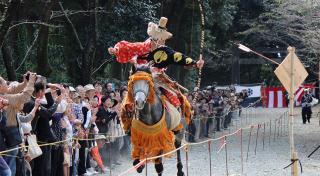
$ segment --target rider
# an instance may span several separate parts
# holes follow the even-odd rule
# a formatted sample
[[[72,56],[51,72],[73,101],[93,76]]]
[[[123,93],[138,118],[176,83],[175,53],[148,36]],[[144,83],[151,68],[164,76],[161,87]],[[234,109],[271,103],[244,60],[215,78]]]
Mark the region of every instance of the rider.
[[[167,67],[172,64],[175,65],[180,65],[189,67],[193,67],[202,68],[204,63],[201,54],[198,61],[196,61],[187,56],[182,53],[175,51],[167,46],[165,46],[165,41],[173,36],[171,33],[167,31],[166,26],[168,19],[162,16],[158,24],[151,22],[148,25],[147,33],[150,38],[143,42],[136,42],[132,43],[127,41],[122,41],[118,42],[115,46],[108,49],[109,53],[116,56],[117,61],[121,63],[126,63],[130,62],[136,65],[145,64],[149,62],[151,65],[151,71],[153,75],[157,75],[155,79],[159,85],[159,81],[160,83],[161,91],[167,98],[170,103],[176,107],[180,107],[184,103],[189,103],[188,107],[190,107],[190,103],[186,102],[186,98],[178,89],[177,84],[169,79],[164,73]]]

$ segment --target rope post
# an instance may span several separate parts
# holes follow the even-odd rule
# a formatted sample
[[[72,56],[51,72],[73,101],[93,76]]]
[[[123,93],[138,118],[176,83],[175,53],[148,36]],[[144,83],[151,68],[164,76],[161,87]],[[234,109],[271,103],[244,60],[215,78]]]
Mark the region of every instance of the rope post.
[[[228,168],[228,160],[227,147],[227,137],[226,136],[224,137],[225,141],[225,153],[226,167],[226,175],[228,176],[229,175]]]
[[[263,140],[262,138],[263,146],[263,150],[264,152],[265,142],[265,132],[266,126],[264,122],[263,127]]]
[[[277,138],[279,138],[280,134],[280,130],[281,120],[281,116],[278,121],[278,127]]]
[[[258,138],[260,126],[260,124],[258,124],[256,136],[255,150],[255,156],[256,154],[257,146],[258,142]]]
[[[245,114],[246,122],[246,126],[248,123],[248,108],[246,108],[246,114],[245,112],[246,116]]]
[[[209,175],[212,176],[212,167],[211,154],[211,141],[208,141],[208,147],[209,161]]]
[[[242,123],[243,120],[243,115],[239,117],[240,119],[240,125],[242,128],[243,122]],[[320,122],[320,121],[319,120],[319,122]]]
[[[278,136],[282,137],[282,127],[283,115],[280,117],[280,135]]]
[[[283,130],[284,127],[285,117],[284,114],[281,122],[282,122],[281,125],[282,123],[281,128],[281,137],[285,136],[284,135],[284,128]]]
[[[285,112],[287,113],[287,134],[289,137],[289,130],[290,126],[289,128],[290,121],[290,117],[289,112]]]
[[[145,161],[146,159],[145,164],[145,172],[146,176],[148,175],[148,163],[147,165],[148,162],[147,155],[146,157]]]
[[[276,125],[277,127],[277,119],[275,119],[275,121],[274,126],[275,124],[274,129],[274,142],[275,142],[277,130]]]
[[[241,156],[241,172],[243,175],[243,130],[241,127],[240,132],[240,142]]]
[[[185,150],[186,158],[186,175],[189,176],[188,167],[189,167],[188,164],[188,147],[187,145]]]
[[[272,122],[270,118],[269,127],[270,128],[269,135],[269,147],[271,145],[271,141],[272,129]]]
[[[238,120],[234,120],[235,122],[235,130],[239,129],[238,128]]]
[[[254,126],[251,126],[249,136],[248,146],[247,150],[247,154],[246,163],[248,160],[249,152],[250,148],[251,138],[253,127]]]
[[[111,143],[109,139],[109,160],[110,172],[110,176],[112,176],[112,159],[111,156],[112,158],[111,147]]]

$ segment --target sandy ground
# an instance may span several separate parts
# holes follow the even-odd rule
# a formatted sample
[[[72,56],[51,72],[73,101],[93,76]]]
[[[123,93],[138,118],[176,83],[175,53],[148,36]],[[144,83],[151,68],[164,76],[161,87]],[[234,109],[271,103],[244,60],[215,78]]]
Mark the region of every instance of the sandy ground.
[[[281,176],[290,175],[290,168],[283,169],[286,165],[290,164],[289,141],[286,119],[276,123],[274,119],[278,119],[287,109],[273,109],[253,108],[248,110],[244,110],[241,118],[234,120],[232,126],[222,132],[215,133],[211,138],[216,138],[220,136],[234,131],[242,126],[247,128],[251,124],[261,124],[259,131],[256,150],[256,155],[255,151],[257,131],[257,127],[253,127],[248,155],[248,159],[247,156],[250,128],[243,130],[243,174],[241,171],[241,154],[240,135],[234,135],[227,138],[228,171],[228,175],[233,176],[270,176],[268,175]],[[306,157],[311,153],[313,149],[320,145],[320,130],[319,121],[317,114],[319,107],[315,107],[313,117],[310,124],[303,125],[300,114],[301,109],[296,107],[294,123],[295,135],[295,146],[303,166],[303,173],[298,175],[309,176],[320,176],[320,149],[310,158]],[[188,176],[210,176],[210,167],[208,149],[208,143],[190,147],[189,153]],[[211,146],[212,174],[216,176],[227,175],[225,150],[224,149],[217,153],[221,144],[221,140],[213,142]],[[172,176],[176,175],[176,157],[164,159],[164,176]],[[124,156],[121,160],[122,165],[112,168],[112,175],[118,175],[132,166],[132,162],[128,156]],[[147,175],[153,176],[157,175],[154,168],[154,164],[148,164]],[[187,175],[186,168],[185,151],[183,150],[182,158],[184,166],[185,175]],[[131,176],[146,175],[145,169],[141,175],[134,172],[127,174]],[[264,148],[263,147],[263,125],[265,122]],[[272,123],[270,136],[270,119]],[[275,123],[277,125],[275,133]]]

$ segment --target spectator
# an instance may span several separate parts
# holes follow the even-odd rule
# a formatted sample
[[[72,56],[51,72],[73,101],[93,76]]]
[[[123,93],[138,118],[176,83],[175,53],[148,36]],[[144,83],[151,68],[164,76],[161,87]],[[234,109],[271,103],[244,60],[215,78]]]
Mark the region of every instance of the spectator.
[[[114,91],[113,86],[113,84],[111,83],[107,83],[105,86],[106,89],[105,94],[106,96],[110,96],[110,93]]]
[[[57,140],[52,131],[50,127],[49,121],[51,120],[53,114],[56,110],[58,105],[61,100],[60,96],[55,100],[54,100],[50,91],[52,89],[45,89],[45,85],[41,82],[37,82],[34,86],[34,90],[33,97],[24,105],[23,110],[24,113],[30,113],[33,108],[34,108],[35,104],[35,100],[36,98],[44,100],[41,104],[40,107],[36,113],[35,117],[32,122],[32,127],[36,135],[38,140],[42,142],[47,143],[53,142]],[[51,173],[51,146],[40,146],[43,153],[42,155],[34,159],[33,175],[37,176],[37,175],[41,176],[46,174]],[[53,89],[57,86],[49,84],[47,85]]]
[[[119,121],[117,112],[112,109],[114,107],[119,103],[116,100],[106,96],[105,95],[102,99],[102,106],[96,114],[97,118],[96,122],[100,133],[108,134],[112,134],[112,131],[115,124],[114,123],[115,121],[120,123]],[[113,139],[109,139],[111,140],[110,146],[109,144],[107,148],[104,152],[108,152],[110,158],[112,163],[109,163],[109,165],[114,164],[119,165],[118,161],[117,161],[120,155],[119,150],[119,146],[117,146],[117,141],[116,143]],[[109,150],[113,150],[112,154],[109,153],[112,153],[107,150]]]
[[[312,114],[311,104],[313,99],[311,94],[309,93],[309,89],[304,89],[304,95],[303,95],[301,100],[302,104],[302,116],[303,124],[306,124],[306,122],[310,123],[310,119]]]
[[[102,91],[102,85],[98,82],[97,81],[94,85],[95,90],[95,94],[98,98],[98,105],[100,106],[101,105]]]
[[[24,75],[24,81],[16,86],[13,86],[9,87],[6,82],[1,76],[0,79],[0,93],[2,93],[1,97],[7,100],[8,100],[8,104],[4,111],[2,115],[5,116],[6,120],[6,127],[5,131],[9,132],[10,131],[15,129],[13,128],[18,128],[17,115],[17,113],[21,111],[22,108],[24,103],[28,101],[28,100],[32,94],[33,90],[33,86],[36,79],[36,74],[32,73],[28,73]],[[11,156],[17,156],[17,155],[19,151],[18,150],[14,150],[7,153],[11,157],[5,156],[4,159],[9,166],[11,171],[11,174],[14,175],[16,174],[16,158]],[[16,148],[18,144],[10,144],[6,143],[6,149]],[[27,74],[29,74],[29,80],[27,80]],[[19,137],[21,136],[17,135],[15,136],[21,138]],[[8,135],[7,138],[9,137]]]

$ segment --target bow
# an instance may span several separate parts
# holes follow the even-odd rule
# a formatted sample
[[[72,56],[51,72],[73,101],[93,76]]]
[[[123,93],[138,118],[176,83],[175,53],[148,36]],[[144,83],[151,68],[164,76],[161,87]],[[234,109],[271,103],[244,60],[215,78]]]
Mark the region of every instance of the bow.
[[[204,15],[203,6],[201,2],[201,0],[198,0],[199,9],[200,11],[201,25],[200,42],[200,57],[198,58],[202,59],[204,44],[205,28],[205,20]],[[196,87],[197,89],[198,90],[200,89],[201,81],[202,68],[199,68],[198,74],[198,78]],[[197,98],[199,93],[199,92],[200,91],[196,91],[192,103],[194,106],[196,103]]]

